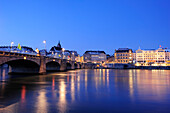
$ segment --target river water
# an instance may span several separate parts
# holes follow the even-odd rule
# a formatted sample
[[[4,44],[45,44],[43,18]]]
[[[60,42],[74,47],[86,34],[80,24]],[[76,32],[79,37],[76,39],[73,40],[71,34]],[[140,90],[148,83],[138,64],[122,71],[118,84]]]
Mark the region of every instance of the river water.
[[[74,70],[66,72],[51,73],[46,75],[37,75],[25,76],[21,75],[17,77],[14,74],[9,77],[4,77],[9,75],[1,75],[6,72],[1,72],[0,93],[0,113],[68,113],[66,112],[73,113],[115,113],[119,112],[126,113],[170,113],[170,70],[127,70],[105,69],[84,69],[80,70]]]

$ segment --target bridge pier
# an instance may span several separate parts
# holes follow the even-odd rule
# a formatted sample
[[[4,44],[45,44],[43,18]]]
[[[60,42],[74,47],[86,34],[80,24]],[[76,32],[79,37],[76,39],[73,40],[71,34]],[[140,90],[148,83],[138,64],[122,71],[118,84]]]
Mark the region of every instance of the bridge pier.
[[[85,68],[85,64],[79,64],[81,65],[81,69],[84,69]]]
[[[61,64],[60,71],[66,71],[67,67],[67,65],[65,64]]]
[[[75,68],[74,64],[72,64],[71,69],[74,70]]]
[[[80,69],[80,64],[77,64],[77,69]]]
[[[46,74],[46,57],[42,56],[40,56],[40,65],[39,74]]]

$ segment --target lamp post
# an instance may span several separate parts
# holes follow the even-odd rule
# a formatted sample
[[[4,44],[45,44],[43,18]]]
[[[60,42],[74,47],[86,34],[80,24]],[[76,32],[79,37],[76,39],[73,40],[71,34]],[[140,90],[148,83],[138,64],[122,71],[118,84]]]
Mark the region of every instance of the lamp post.
[[[43,42],[45,45],[45,51],[46,49],[46,40],[43,41]]]
[[[64,53],[65,49],[63,48],[62,47],[63,55],[63,60],[64,58]]]
[[[14,43],[12,40],[11,45],[11,52],[12,50],[12,46]]]
[[[72,61],[75,61],[74,58],[75,60],[74,56],[74,52],[71,54],[73,54]]]

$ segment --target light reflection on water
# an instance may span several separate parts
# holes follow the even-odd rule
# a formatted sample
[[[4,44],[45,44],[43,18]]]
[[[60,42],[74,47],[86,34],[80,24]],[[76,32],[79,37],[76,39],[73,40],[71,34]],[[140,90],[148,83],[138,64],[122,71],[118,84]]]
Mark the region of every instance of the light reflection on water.
[[[44,89],[43,89],[39,91],[38,94],[37,98],[36,105],[35,105],[37,109],[36,108],[36,113],[48,113],[48,108],[47,95],[46,96],[47,91]]]
[[[78,113],[89,112],[146,112],[150,113],[161,112],[170,112],[169,105],[170,107],[170,70],[120,70],[98,69],[92,70],[77,70],[65,72],[54,73],[46,75],[39,75],[26,77],[12,78],[8,79],[8,81],[0,81],[0,112],[9,113],[15,112],[24,113],[41,113],[58,112],[62,113],[67,112],[76,112]]]

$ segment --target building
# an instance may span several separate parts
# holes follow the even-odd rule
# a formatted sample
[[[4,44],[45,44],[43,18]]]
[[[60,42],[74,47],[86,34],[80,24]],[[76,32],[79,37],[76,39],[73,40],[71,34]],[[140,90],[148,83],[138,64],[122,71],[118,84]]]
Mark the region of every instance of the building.
[[[126,64],[132,64],[133,62],[133,53],[132,49],[126,48],[119,48],[117,51],[116,49],[114,55],[115,59],[115,63]]]
[[[115,59],[114,54],[113,56],[107,57],[106,63],[115,63]]]
[[[41,55],[42,56],[46,56],[47,54],[47,50],[45,49],[41,49],[43,50],[39,50],[39,52],[38,56]]]
[[[107,55],[107,59],[105,63],[104,62],[104,67],[107,68],[114,68],[115,61],[114,54],[113,56]]]
[[[136,62],[136,51],[133,51],[133,64],[137,63]]]
[[[83,54],[84,60],[85,63],[91,62],[89,63],[102,63],[106,61],[106,53],[103,51],[87,51]]]
[[[75,51],[65,50],[65,49],[61,47],[60,40],[57,46],[53,46],[50,50],[47,56],[51,57],[49,56],[56,58],[65,59],[74,61],[78,61],[76,62],[80,61],[79,55],[78,55],[77,51]]]
[[[47,55],[47,56],[51,57],[49,56],[56,58],[62,58],[63,57],[62,48],[60,42],[61,41],[59,41],[57,46],[54,46],[52,47]]]
[[[83,63],[84,63],[84,56],[81,56],[80,58],[80,62]]]
[[[68,51],[70,55],[69,54],[70,60],[78,62],[80,62],[80,55],[76,52],[78,51]]]
[[[61,46],[60,41],[59,41],[57,46],[53,46],[50,50],[50,52],[58,52],[62,51],[62,47]]]
[[[167,50],[165,54],[165,55],[166,63],[165,61],[166,65],[166,66],[170,66],[170,50]]]
[[[143,50],[139,48],[140,49],[136,50],[136,66],[165,66],[169,64],[170,58],[170,51],[169,53],[168,49],[164,48],[159,47],[161,48],[156,49],[158,50],[152,49],[143,49]]]

